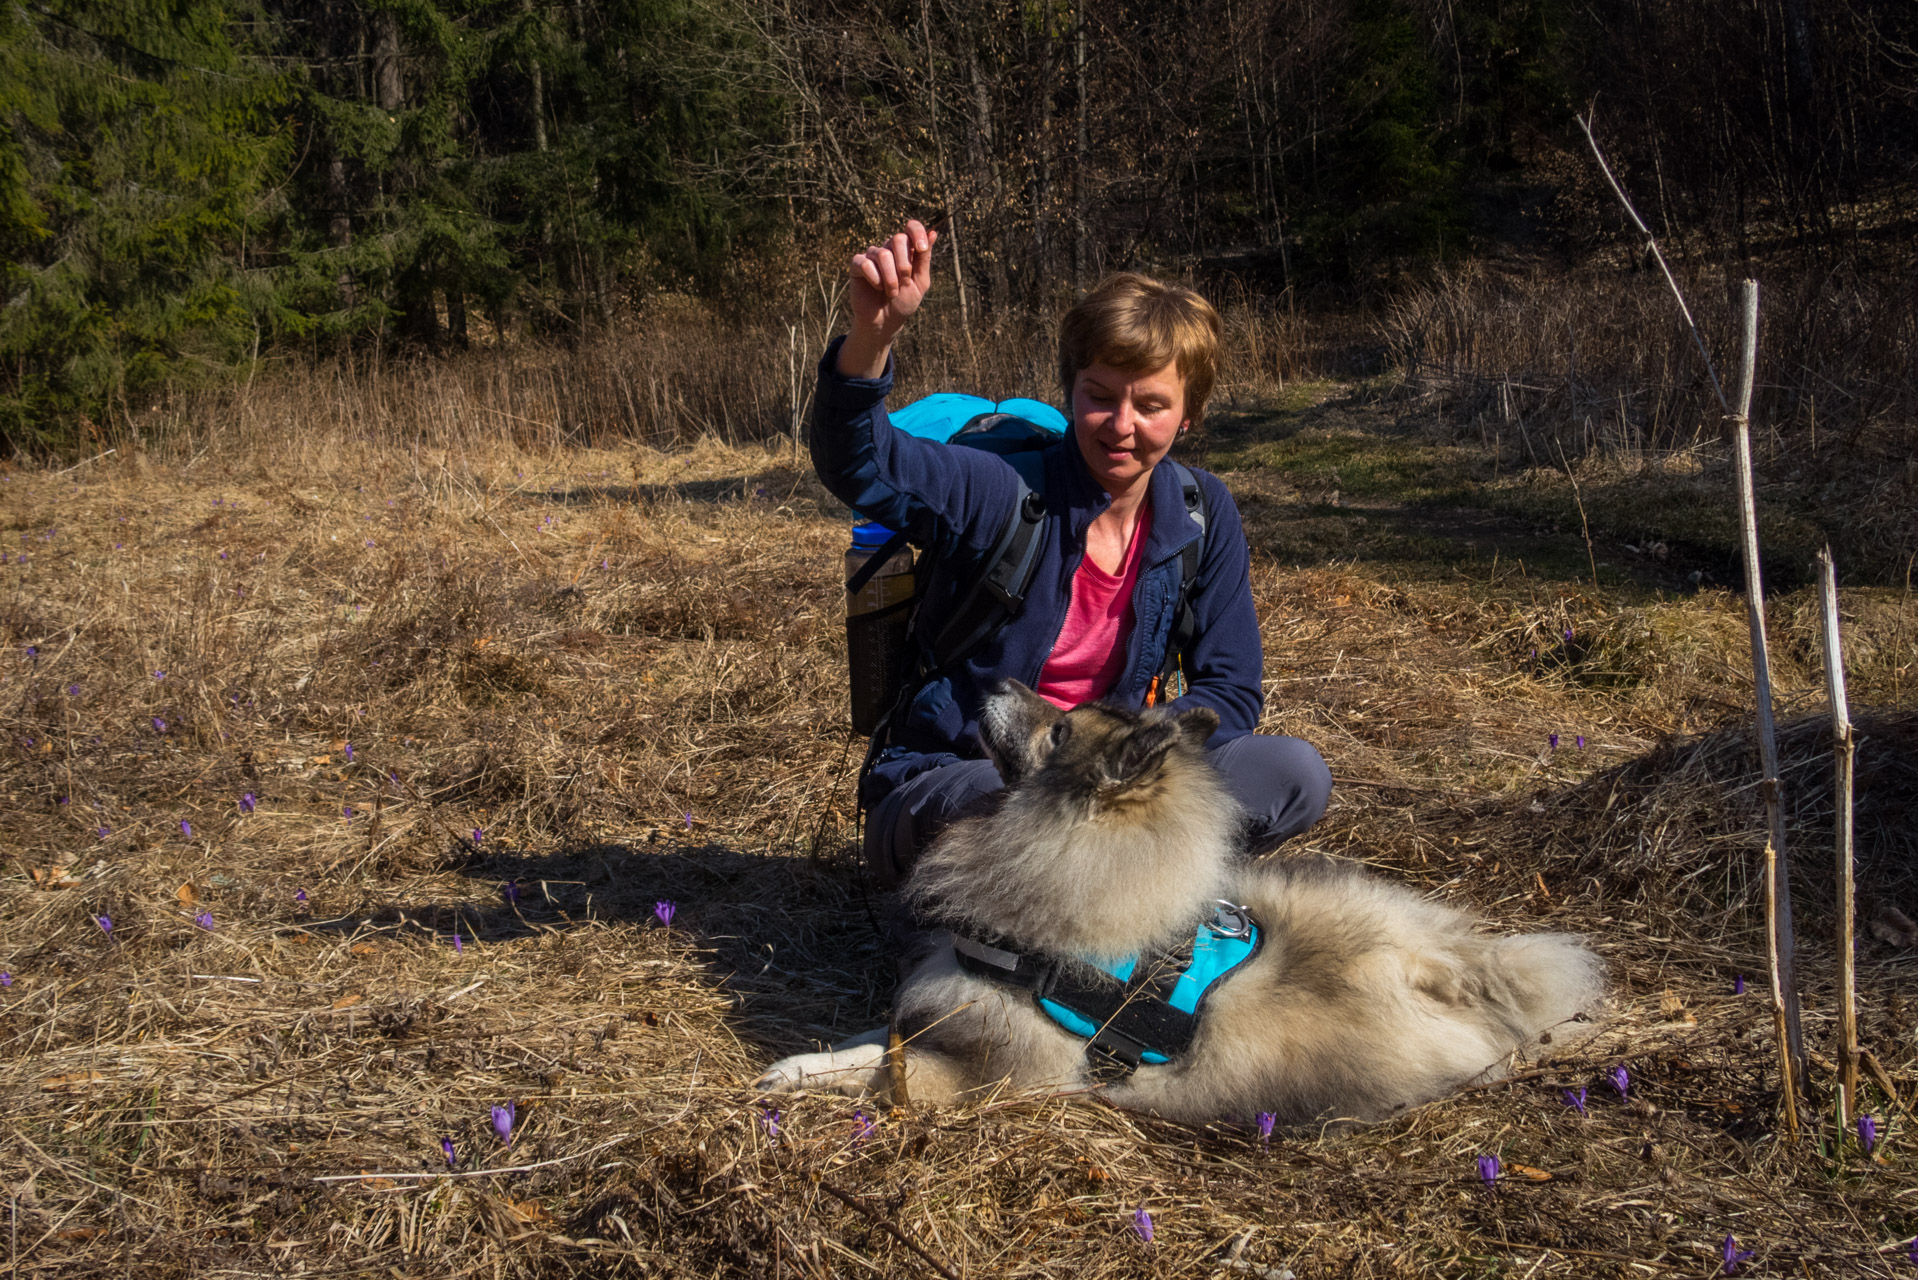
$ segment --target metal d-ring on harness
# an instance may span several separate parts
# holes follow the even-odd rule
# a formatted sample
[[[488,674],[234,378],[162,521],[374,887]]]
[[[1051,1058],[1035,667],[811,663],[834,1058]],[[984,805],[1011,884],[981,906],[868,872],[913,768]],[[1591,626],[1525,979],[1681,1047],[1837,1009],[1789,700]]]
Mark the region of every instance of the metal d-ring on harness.
[[[1170,1063],[1192,1045],[1210,992],[1259,953],[1261,933],[1245,907],[1220,900],[1190,942],[1162,954],[1106,967],[1009,949],[983,939],[955,935],[953,947],[960,966],[981,977],[1029,991],[1041,1010],[1067,1030],[1084,1038],[1089,1073],[1102,1084],[1124,1079],[1140,1066]]]

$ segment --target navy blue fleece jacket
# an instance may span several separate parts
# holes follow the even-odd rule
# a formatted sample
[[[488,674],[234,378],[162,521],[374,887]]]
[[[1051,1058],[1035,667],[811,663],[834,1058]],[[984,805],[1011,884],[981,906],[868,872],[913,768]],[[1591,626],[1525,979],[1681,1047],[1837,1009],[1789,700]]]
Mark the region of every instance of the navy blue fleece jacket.
[[[929,635],[955,606],[959,591],[978,574],[1002,525],[1018,501],[1019,481],[1009,463],[988,452],[920,439],[891,426],[884,401],[894,381],[891,364],[879,379],[846,378],[835,369],[840,338],[821,359],[810,444],[815,469],[828,490],[864,517],[909,534],[919,546],[940,548],[939,568],[928,586],[919,621]],[[1047,450],[1039,563],[1023,609],[956,670],[943,674],[920,691],[867,780],[864,799],[869,804],[925,769],[983,756],[976,733],[984,693],[997,679],[1010,677],[1034,687],[1062,628],[1089,526],[1110,504],[1071,437]],[[1198,636],[1185,660],[1188,700],[1214,709],[1221,720],[1211,746],[1254,731],[1262,706],[1262,648],[1249,582],[1249,554],[1239,514],[1227,489],[1215,476],[1192,469],[1204,491],[1209,524],[1191,597]],[[1176,606],[1181,547],[1198,536],[1173,469],[1159,466],[1152,474],[1148,496],[1153,519],[1133,595],[1134,622],[1121,675],[1105,700],[1137,709],[1162,665]]]

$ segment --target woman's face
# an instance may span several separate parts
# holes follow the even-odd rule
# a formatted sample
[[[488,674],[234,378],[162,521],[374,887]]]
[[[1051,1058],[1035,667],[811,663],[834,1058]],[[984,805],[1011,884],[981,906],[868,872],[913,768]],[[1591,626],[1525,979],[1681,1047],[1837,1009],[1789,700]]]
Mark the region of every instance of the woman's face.
[[[1100,362],[1081,369],[1075,381],[1071,404],[1074,434],[1089,470],[1107,493],[1115,496],[1133,489],[1167,453],[1186,421],[1183,379],[1174,362],[1154,371],[1138,373],[1119,370]]]

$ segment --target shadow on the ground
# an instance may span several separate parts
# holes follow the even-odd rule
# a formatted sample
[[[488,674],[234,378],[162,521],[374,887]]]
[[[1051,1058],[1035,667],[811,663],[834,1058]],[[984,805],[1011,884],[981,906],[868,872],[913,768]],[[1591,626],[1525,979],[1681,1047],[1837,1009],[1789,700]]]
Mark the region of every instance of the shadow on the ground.
[[[495,888],[490,904],[375,909],[304,927],[319,933],[352,933],[370,920],[375,926],[419,930],[449,942],[456,932],[468,940],[491,942],[600,923],[670,930],[687,942],[708,986],[731,993],[737,1003],[727,1022],[741,1040],[754,1045],[767,1060],[884,1024],[892,977],[877,931],[878,900],[869,898],[856,868],[846,861],[769,856],[715,845],[662,844],[595,843],[538,855],[506,849],[456,852],[454,871]],[[670,923],[661,917],[670,902]]]
[[[1385,566],[1406,577],[1521,575],[1560,584],[1582,584],[1649,594],[1745,587],[1742,557],[1734,541],[1703,540],[1673,532],[1697,523],[1686,518],[1702,499],[1697,487],[1635,477],[1587,483],[1579,493],[1513,491],[1508,480],[1517,467],[1493,449],[1436,437],[1399,419],[1388,405],[1348,392],[1305,403],[1222,411],[1209,420],[1189,459],[1226,474],[1245,519],[1249,542],[1282,564],[1301,566],[1359,562]],[[1788,591],[1809,583],[1802,547],[1767,544],[1760,562],[1768,592]],[[1731,511],[1729,480],[1718,500]]]

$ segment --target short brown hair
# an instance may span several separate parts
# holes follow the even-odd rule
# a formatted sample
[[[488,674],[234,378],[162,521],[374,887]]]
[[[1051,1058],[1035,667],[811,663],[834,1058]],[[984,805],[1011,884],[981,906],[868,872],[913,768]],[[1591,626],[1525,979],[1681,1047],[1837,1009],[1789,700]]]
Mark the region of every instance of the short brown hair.
[[[1124,272],[1107,277],[1068,312],[1062,321],[1059,340],[1059,371],[1069,411],[1078,372],[1096,362],[1130,373],[1150,372],[1174,363],[1185,384],[1185,415],[1195,426],[1202,421],[1204,407],[1217,377],[1222,329],[1219,314],[1201,295],[1183,286],[1169,285],[1138,273]]]

